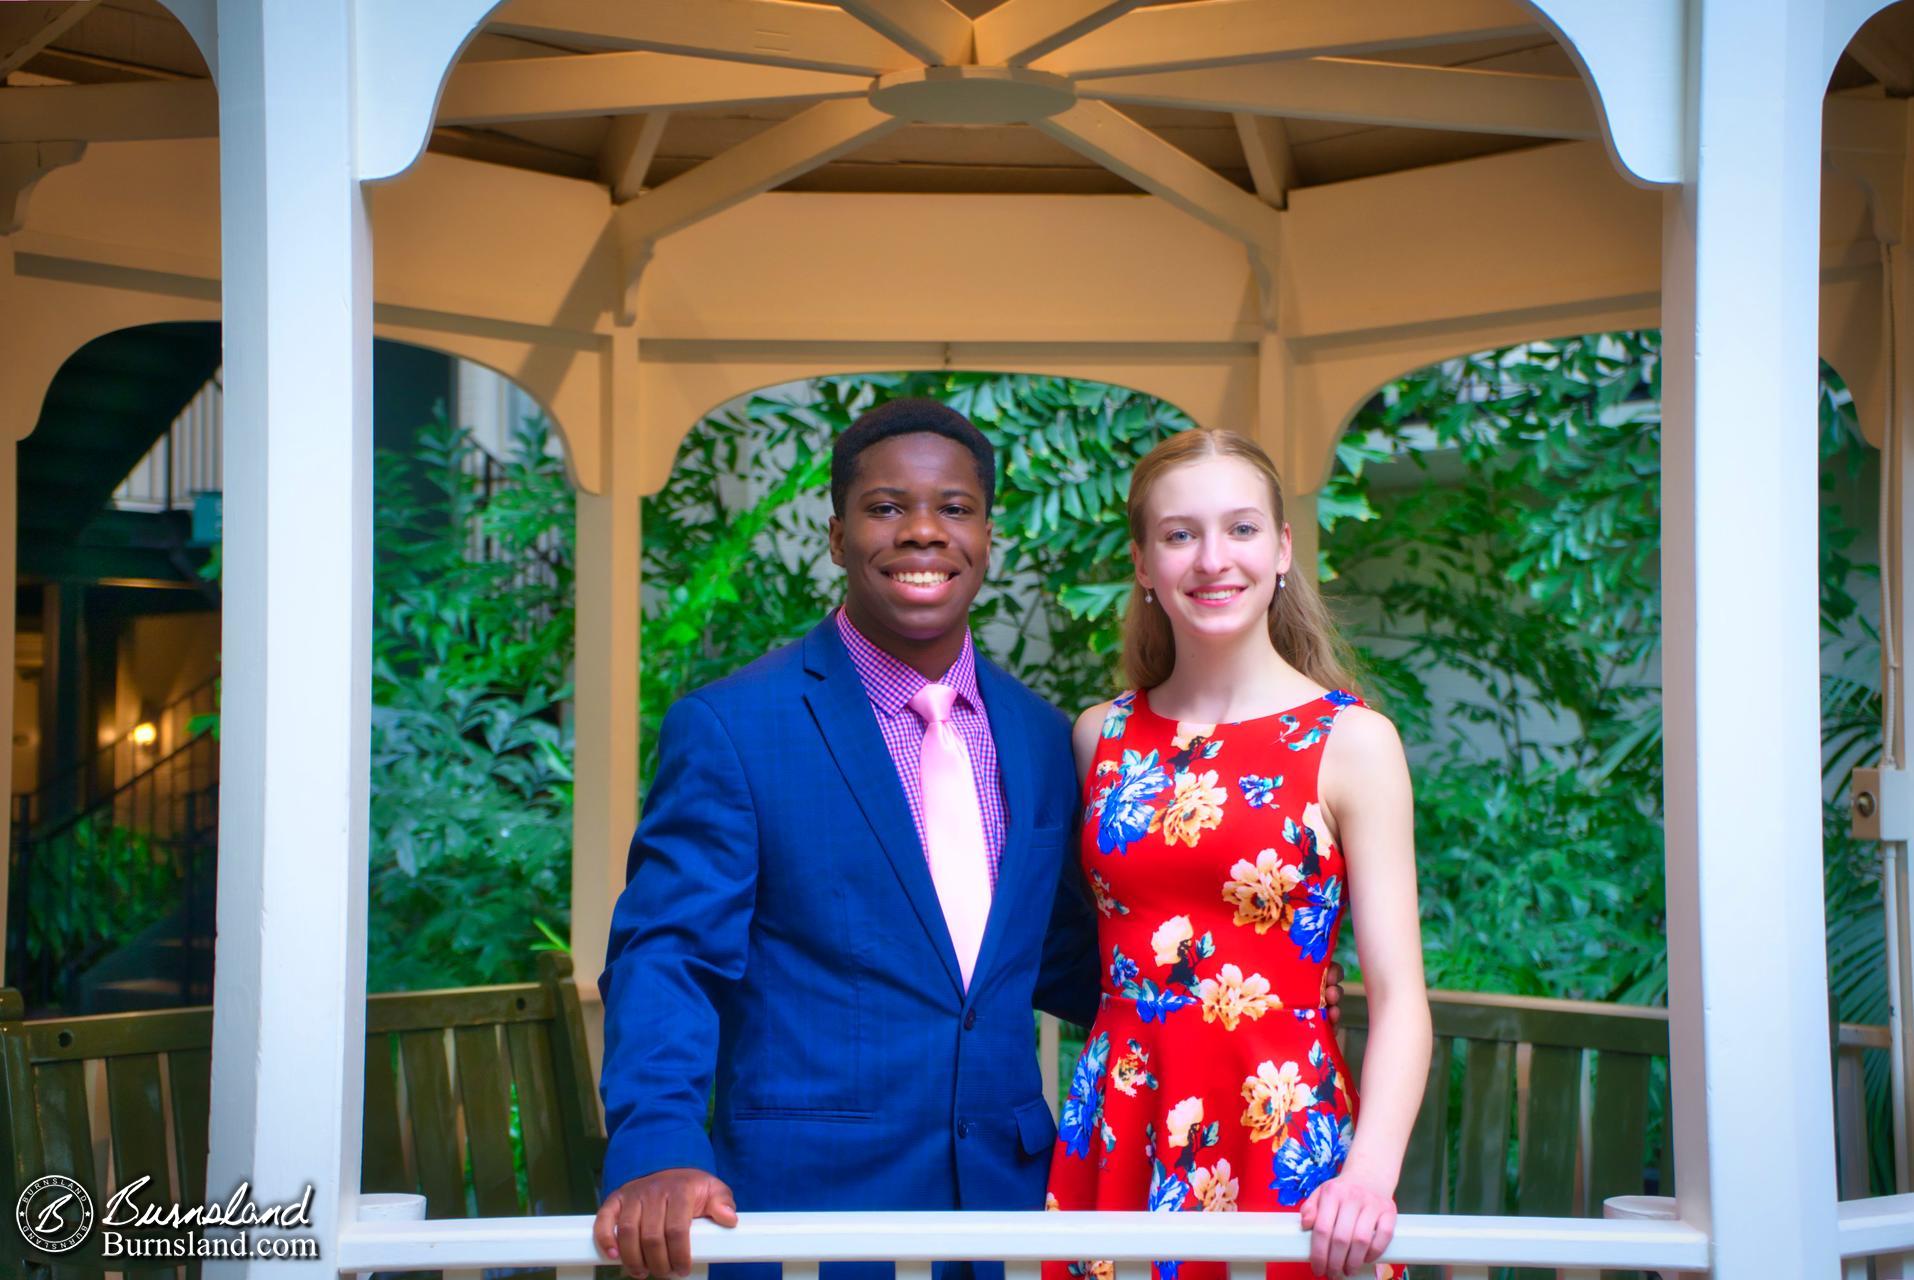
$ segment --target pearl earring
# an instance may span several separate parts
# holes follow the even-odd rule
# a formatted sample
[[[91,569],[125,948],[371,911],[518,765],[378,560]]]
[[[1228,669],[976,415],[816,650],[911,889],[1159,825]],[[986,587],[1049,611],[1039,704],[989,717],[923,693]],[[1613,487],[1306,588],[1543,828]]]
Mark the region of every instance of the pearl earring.
[[[1279,573],[1278,588],[1280,590],[1286,587],[1286,575]]]
[[[1146,604],[1153,602],[1153,594],[1151,590],[1146,589],[1144,596]]]

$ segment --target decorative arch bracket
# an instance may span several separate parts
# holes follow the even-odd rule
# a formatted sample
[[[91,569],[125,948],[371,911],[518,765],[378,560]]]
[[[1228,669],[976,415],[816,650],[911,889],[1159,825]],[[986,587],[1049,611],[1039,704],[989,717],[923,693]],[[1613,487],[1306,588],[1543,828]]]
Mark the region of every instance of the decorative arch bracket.
[[[1685,110],[1688,5],[1682,0],[1528,0],[1540,19],[1555,33],[1591,83],[1601,110],[1603,138],[1613,160],[1630,181],[1647,188],[1679,185],[1686,175]]]
[[[360,181],[371,182],[393,178],[409,168],[424,150],[445,80],[458,55],[500,0],[356,0],[353,25],[356,147]]]

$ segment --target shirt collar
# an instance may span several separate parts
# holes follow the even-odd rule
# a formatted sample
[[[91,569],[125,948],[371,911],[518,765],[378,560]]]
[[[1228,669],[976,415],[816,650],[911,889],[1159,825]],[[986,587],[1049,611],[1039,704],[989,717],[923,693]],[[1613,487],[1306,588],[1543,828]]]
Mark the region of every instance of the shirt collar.
[[[876,646],[858,631],[843,608],[835,610],[838,629],[871,702],[887,715],[896,715],[906,710],[910,699],[924,686],[932,682],[915,669]],[[975,653],[970,630],[966,627],[960,654],[938,682],[955,689],[960,702],[973,711],[981,709],[982,703],[976,677]]]

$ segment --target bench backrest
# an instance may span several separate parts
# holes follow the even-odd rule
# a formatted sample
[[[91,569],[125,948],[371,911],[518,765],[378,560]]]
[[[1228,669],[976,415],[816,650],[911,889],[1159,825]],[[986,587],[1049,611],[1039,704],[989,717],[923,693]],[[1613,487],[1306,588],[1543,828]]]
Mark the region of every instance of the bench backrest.
[[[367,1008],[363,1190],[422,1193],[429,1218],[587,1213],[597,1208],[596,1179],[605,1146],[581,1013],[568,957],[546,954],[536,983],[371,996]],[[66,1173],[99,1197],[145,1173],[155,1191],[141,1199],[205,1203],[212,1015],[209,1007],[25,1021],[18,992],[0,990],[0,1087],[4,1087],[4,1128],[0,1140],[0,1204],[11,1206],[25,1184],[46,1173]],[[61,1274],[97,1271],[85,1248],[62,1259]],[[23,1247],[16,1230],[7,1229],[9,1255]]]
[[[1600,1217],[1603,1199],[1619,1194],[1672,1193],[1671,1143],[1660,1140],[1666,1126],[1651,1127],[1651,1113],[1665,1118],[1668,1032],[1665,1009],[1447,992],[1430,992],[1436,1042],[1422,1106],[1413,1129],[1397,1195],[1401,1211]],[[1367,1006],[1360,989],[1352,988],[1343,1001],[1345,1053],[1359,1080],[1366,1040]],[[1509,1179],[1510,1151],[1515,1153],[1513,1188]]]

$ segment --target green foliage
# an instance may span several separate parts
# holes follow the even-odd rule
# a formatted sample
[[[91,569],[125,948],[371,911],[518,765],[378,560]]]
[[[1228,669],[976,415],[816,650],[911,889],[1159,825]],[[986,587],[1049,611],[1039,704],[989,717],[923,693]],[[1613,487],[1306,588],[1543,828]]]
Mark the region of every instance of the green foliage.
[[[1340,452],[1324,509],[1323,563],[1333,599],[1359,632],[1384,704],[1416,749],[1418,856],[1432,986],[1657,1003],[1666,992],[1662,869],[1659,542],[1660,476],[1659,335],[1651,331],[1601,335],[1505,348],[1431,366],[1392,383],[1359,414]],[[1878,740],[1878,692],[1872,683],[1874,634],[1857,612],[1853,525],[1839,502],[1839,479],[1856,476],[1867,455],[1838,382],[1825,382],[1821,399],[1821,609],[1829,675],[1824,684],[1829,778],[1837,778]],[[1852,902],[1877,892],[1839,827],[1830,825],[1830,886]]]
[[[529,980],[545,919],[565,920],[569,897],[573,734],[560,706],[570,695],[568,669],[573,655],[573,497],[560,461],[545,454],[546,424],[534,419],[522,425],[489,497],[480,483],[481,453],[468,433],[439,420],[422,429],[413,452],[381,452],[375,472],[375,515],[369,988],[385,990]]]
[[[830,442],[855,416],[884,398],[936,396],[972,418],[992,441],[999,459],[992,574],[972,613],[979,645],[1032,687],[1067,709],[1087,705],[1112,693],[1117,607],[1128,582],[1124,506],[1130,468],[1156,441],[1190,424],[1174,407],[1127,389],[1067,379],[979,373],[939,373],[826,378],[812,382],[802,403],[761,394],[705,420],[687,436],[668,485],[644,505],[645,601],[642,684],[644,778],[653,773],[657,722],[677,695],[711,681],[809,630],[840,597],[840,574],[829,562],[827,530]]]
[[[17,878],[26,890],[27,954],[36,963],[51,960],[66,974],[78,974],[98,958],[125,945],[178,904],[183,871],[178,856],[151,836],[115,823],[110,809],[101,809],[33,847],[32,874]],[[55,1006],[72,995],[56,978],[56,989],[39,997]]]

